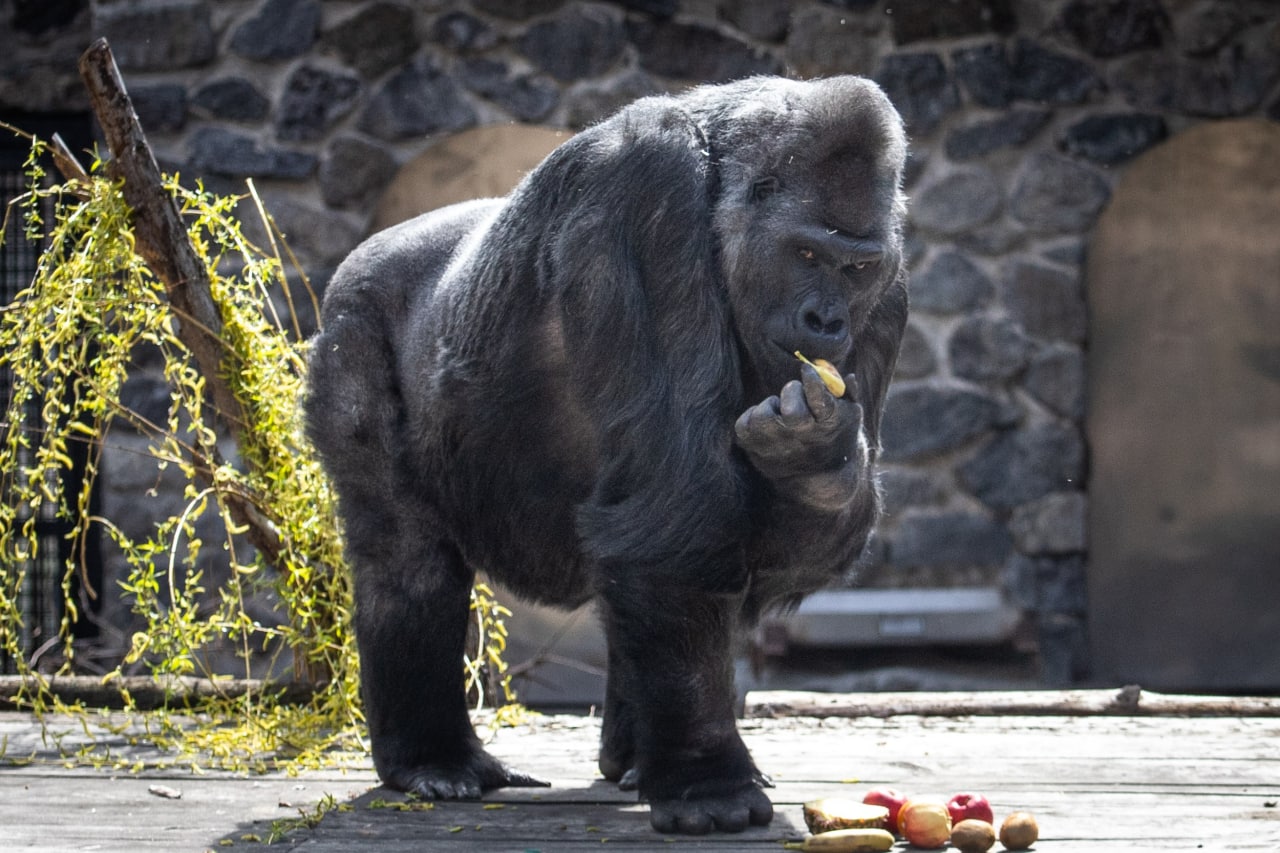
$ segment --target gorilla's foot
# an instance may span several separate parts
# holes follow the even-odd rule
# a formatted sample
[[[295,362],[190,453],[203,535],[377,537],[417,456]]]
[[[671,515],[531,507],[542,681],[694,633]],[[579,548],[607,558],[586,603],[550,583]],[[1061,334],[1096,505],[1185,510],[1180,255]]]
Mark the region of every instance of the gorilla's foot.
[[[478,751],[464,758],[429,762],[410,767],[389,768],[380,772],[383,784],[391,788],[420,796],[426,799],[472,799],[480,797],[485,791],[505,787],[548,787],[548,783],[507,767],[483,751]]]
[[[651,825],[656,831],[666,833],[706,834],[714,829],[723,832],[740,832],[751,825],[764,826],[772,820],[773,804],[761,789],[753,786],[733,794],[700,798],[653,800],[651,804]]]

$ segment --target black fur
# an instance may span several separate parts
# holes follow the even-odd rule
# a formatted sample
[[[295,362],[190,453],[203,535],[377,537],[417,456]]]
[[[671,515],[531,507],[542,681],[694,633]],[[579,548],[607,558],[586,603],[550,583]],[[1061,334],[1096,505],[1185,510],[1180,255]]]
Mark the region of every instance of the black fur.
[[[572,606],[598,596],[607,622],[610,665],[600,766],[607,778],[637,785],[659,831],[737,830],[772,817],[759,775],[734,727],[730,641],[735,628],[832,580],[856,560],[878,516],[873,474],[882,406],[906,319],[900,178],[906,148],[897,114],[873,83],[848,77],[804,83],[764,77],[639,101],[556,149],[508,198],[447,207],[376,235],[354,251],[330,283],[311,359],[308,428],[337,487],[355,584],[363,692],[376,766],[385,784],[429,797],[472,797],[491,787],[535,783],[484,754],[468,720],[461,682],[468,590],[478,569],[529,599]],[[835,362],[849,376],[851,393],[837,401],[794,352]]]

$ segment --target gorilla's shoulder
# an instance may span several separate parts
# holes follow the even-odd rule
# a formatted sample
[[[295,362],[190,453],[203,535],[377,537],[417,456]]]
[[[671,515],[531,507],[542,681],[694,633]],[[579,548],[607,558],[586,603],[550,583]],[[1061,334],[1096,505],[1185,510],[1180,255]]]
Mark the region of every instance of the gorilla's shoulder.
[[[353,296],[358,293],[361,299],[402,296],[404,288],[420,286],[435,281],[448,265],[460,243],[485,225],[503,205],[503,199],[480,199],[455,204],[427,212],[373,234],[354,249],[338,267],[326,291],[326,299],[342,295]]]

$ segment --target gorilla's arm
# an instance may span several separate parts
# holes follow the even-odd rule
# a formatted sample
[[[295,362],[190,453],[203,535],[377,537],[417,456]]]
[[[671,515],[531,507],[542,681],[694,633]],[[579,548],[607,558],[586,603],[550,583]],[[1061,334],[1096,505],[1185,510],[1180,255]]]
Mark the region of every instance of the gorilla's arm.
[[[841,400],[832,396],[811,366],[802,366],[802,379],[790,382],[780,393],[745,411],[735,425],[736,442],[768,485],[764,492],[771,497],[755,510],[755,535],[749,558],[755,582],[749,609],[755,612],[781,600],[793,600],[806,575],[815,586],[850,567],[862,552],[880,511],[874,468],[879,454],[879,430],[885,398],[906,324],[908,306],[905,273],[901,274],[873,310],[859,335],[852,361],[854,372],[845,377],[849,392]]]

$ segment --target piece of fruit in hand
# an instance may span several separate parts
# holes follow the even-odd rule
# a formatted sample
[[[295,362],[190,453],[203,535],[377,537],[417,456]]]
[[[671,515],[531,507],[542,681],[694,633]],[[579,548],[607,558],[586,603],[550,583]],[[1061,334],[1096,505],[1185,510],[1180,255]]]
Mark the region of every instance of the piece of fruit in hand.
[[[829,362],[823,359],[809,360],[798,351],[794,353],[797,358],[815,369],[829,391],[837,398],[843,397],[846,391],[846,384],[838,369]]]

